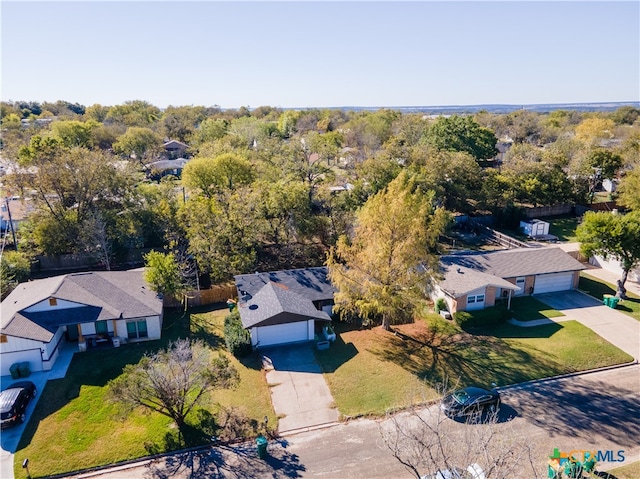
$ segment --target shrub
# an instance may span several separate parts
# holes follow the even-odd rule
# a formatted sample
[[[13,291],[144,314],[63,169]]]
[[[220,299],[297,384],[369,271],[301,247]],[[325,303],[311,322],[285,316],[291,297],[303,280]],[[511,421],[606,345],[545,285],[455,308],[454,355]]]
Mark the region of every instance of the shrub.
[[[441,311],[445,311],[447,310],[447,306],[446,301],[444,298],[438,298],[435,303],[435,312],[438,313]]]
[[[224,324],[224,335],[227,348],[234,356],[239,357],[246,356],[252,352],[251,339],[249,331],[243,328],[240,318],[239,312],[236,310],[226,316]]]
[[[453,316],[456,323],[463,329],[472,328],[491,326],[497,325],[503,323],[511,317],[511,312],[503,305],[498,305],[498,306],[476,311],[468,311],[456,312]]]

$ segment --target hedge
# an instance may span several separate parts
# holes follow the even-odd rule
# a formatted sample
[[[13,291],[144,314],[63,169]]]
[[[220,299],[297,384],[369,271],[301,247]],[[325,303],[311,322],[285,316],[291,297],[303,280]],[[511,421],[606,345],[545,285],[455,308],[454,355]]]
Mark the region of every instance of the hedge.
[[[251,339],[249,331],[243,328],[240,318],[239,313],[237,309],[225,317],[224,328],[224,335],[227,348],[234,356],[239,357],[246,356],[252,352]]]

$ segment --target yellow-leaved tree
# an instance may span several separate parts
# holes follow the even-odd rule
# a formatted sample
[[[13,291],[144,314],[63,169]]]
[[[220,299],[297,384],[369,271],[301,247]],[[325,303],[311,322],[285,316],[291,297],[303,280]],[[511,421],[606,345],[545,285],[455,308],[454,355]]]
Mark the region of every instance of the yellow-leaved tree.
[[[424,297],[437,273],[438,238],[444,231],[450,219],[445,209],[436,206],[433,192],[422,190],[409,172],[405,170],[384,189],[368,199],[357,215],[357,220],[351,235],[341,237],[330,252],[327,262],[330,279],[337,290],[334,298],[338,311],[358,316],[365,324],[381,324],[388,331],[392,323],[404,322],[412,318],[413,308]]]

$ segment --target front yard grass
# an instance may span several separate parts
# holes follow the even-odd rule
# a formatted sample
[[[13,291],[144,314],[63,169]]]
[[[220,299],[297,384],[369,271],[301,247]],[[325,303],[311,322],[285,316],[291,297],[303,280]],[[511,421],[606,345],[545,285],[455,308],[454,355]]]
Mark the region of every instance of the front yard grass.
[[[640,478],[640,462],[634,462],[623,466],[617,467],[609,471],[615,478],[620,479],[635,479]],[[605,477],[604,475],[600,477]]]
[[[501,386],[568,373],[628,362],[633,359],[576,321],[525,328],[507,324],[469,333],[436,315],[429,315],[413,324],[395,326],[396,334],[384,331],[380,327],[358,330],[342,324],[336,326],[340,338],[326,351],[319,351],[317,355],[339,411],[345,416],[380,415],[400,405],[437,398],[442,384],[457,385],[475,384],[488,387],[494,382]]]
[[[523,296],[521,297],[516,297],[511,299],[511,310],[513,313],[513,318],[520,321],[527,321],[564,316],[564,314],[557,310],[553,309],[531,296]]]
[[[579,284],[579,289],[584,292],[597,299],[602,301],[604,294],[615,295],[616,293],[616,287],[612,284],[606,282],[598,278],[593,277],[583,272],[580,277]],[[640,321],[640,297],[633,293],[627,292],[628,299],[620,301],[617,306],[616,309]]]
[[[24,458],[29,458],[29,469],[32,477],[58,474],[136,458],[182,447],[177,440],[177,431],[171,420],[160,414],[137,411],[122,418],[117,407],[107,399],[107,382],[119,375],[126,364],[137,362],[145,352],[165,347],[169,341],[188,335],[204,340],[215,352],[224,351],[223,322],[228,310],[222,310],[194,313],[165,313],[163,339],[158,341],[125,345],[118,348],[91,351],[76,354],[64,380],[48,381],[16,452],[14,470],[16,479],[27,477],[21,465]],[[277,422],[271,405],[270,393],[256,355],[241,362],[229,355],[241,376],[240,386],[234,390],[213,392],[202,404],[203,410],[215,413],[220,406],[238,406],[247,417],[260,423],[266,414],[271,425]],[[195,428],[200,427],[198,411],[187,418],[188,423]]]

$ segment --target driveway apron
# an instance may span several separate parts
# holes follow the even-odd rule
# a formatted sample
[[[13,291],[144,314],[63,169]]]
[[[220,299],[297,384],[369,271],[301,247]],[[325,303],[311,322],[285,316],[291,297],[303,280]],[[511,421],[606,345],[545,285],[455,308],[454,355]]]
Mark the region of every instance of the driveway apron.
[[[596,333],[600,336],[620,349],[634,357],[636,361],[640,358],[640,322],[621,312],[603,305],[600,301],[578,291],[566,291],[554,293],[547,293],[534,296],[544,303],[563,313],[566,317],[553,318],[554,321],[576,320]]]
[[[262,350],[263,363],[268,370],[266,378],[271,390],[272,403],[276,414],[279,418],[278,429],[279,433],[303,430],[337,422],[339,418],[339,414],[334,404],[334,400],[315,357],[311,344],[298,344],[266,348]]]

